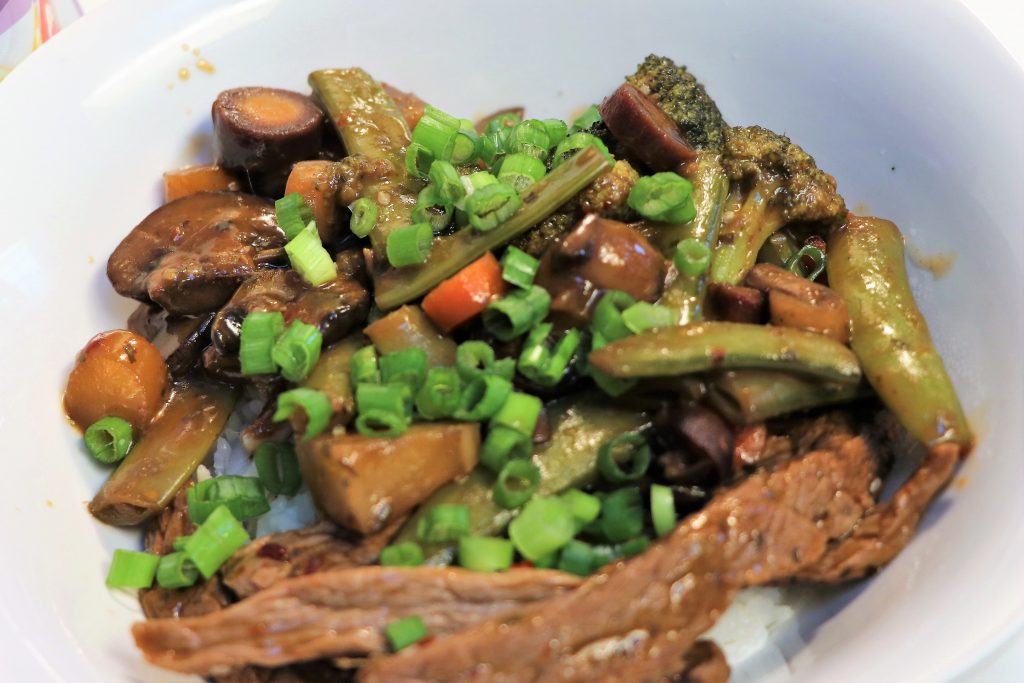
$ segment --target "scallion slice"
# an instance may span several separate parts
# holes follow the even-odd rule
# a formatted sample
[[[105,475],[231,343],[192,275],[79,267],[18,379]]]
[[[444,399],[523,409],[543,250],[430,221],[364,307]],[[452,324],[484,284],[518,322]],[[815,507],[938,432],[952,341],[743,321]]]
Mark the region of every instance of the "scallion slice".
[[[562,140],[566,138],[568,131],[568,126],[562,119],[545,119],[541,121],[544,127],[548,137],[548,149],[556,147]]]
[[[520,513],[510,524],[508,528],[509,538],[520,553],[529,560],[536,561],[546,557],[557,551],[572,539],[576,533],[576,523],[569,505],[559,498],[534,497],[525,506]]]
[[[316,287],[337,278],[337,268],[336,264],[322,244],[314,223],[309,223],[306,227],[287,243],[285,249],[294,270],[309,284]]]
[[[589,146],[595,146],[609,162],[614,162],[614,158],[600,139],[589,133],[578,132],[568,136],[557,145],[552,155],[551,164],[552,170],[574,156],[581,150]]]
[[[504,112],[493,117],[487,121],[485,128],[485,133],[490,135],[497,133],[503,130],[514,128],[517,124],[521,122],[521,116],[514,112]]]
[[[543,178],[547,171],[544,162],[534,156],[520,153],[516,153],[507,156],[502,160],[498,174],[498,180],[512,187],[516,192],[521,193]]]
[[[652,220],[675,223],[684,223],[690,221],[697,214],[692,196],[693,186],[688,180],[673,172],[661,172],[650,176],[641,177],[630,191],[627,201],[628,205],[644,217]]]
[[[416,206],[413,211],[413,220],[417,223],[428,223],[435,234],[441,233],[448,228],[454,215],[454,205],[442,199],[439,195],[437,189],[434,185],[427,185],[419,193]]]
[[[401,435],[408,429],[409,420],[402,415],[381,410],[371,410],[360,413],[356,418],[354,424],[357,431],[364,436],[376,438],[393,438]]]
[[[396,652],[416,643],[429,635],[429,631],[421,617],[417,616],[411,616],[389,623],[385,628],[385,633],[392,650]]]
[[[246,375],[275,373],[278,368],[272,356],[275,343],[284,330],[284,317],[280,311],[251,311],[245,317],[241,325],[239,353],[242,374]]]
[[[239,549],[249,542],[249,537],[243,526],[233,516],[227,506],[223,505],[215,508],[184,544],[184,551],[203,577],[208,579]]]
[[[467,537],[459,538],[458,559],[461,566],[472,571],[483,572],[495,572],[507,570],[511,567],[514,556],[514,545],[506,539],[491,537]]]
[[[451,542],[468,535],[470,528],[470,509],[467,505],[445,504],[433,506],[417,523],[417,536],[420,541],[433,543],[440,542]]]
[[[265,489],[276,495],[293,496],[298,492],[302,484],[302,476],[294,449],[290,444],[275,442],[264,442],[255,449],[253,458],[259,480]]]
[[[378,383],[381,381],[379,369],[378,358],[376,350],[372,345],[367,345],[359,349],[351,356],[349,365],[351,381],[352,384],[357,386],[364,383]]]
[[[591,322],[591,329],[607,344],[630,336],[634,333],[626,326],[622,319],[623,312],[635,304],[636,300],[626,292],[618,290],[609,290],[602,295],[594,309],[594,313]]]
[[[644,512],[639,490],[631,487],[618,489],[606,496],[603,502],[600,524],[601,532],[609,542],[616,543],[625,541],[638,535],[643,531],[644,523]]]
[[[651,450],[643,436],[636,433],[625,433],[614,437],[603,444],[598,450],[597,465],[605,479],[613,483],[624,483],[638,480],[645,474],[651,463]],[[624,470],[619,464],[619,460],[627,460],[630,466],[628,470]],[[625,456],[621,455],[621,451],[625,451]]]
[[[540,469],[529,459],[516,458],[508,461],[500,470],[492,492],[493,500],[500,506],[506,509],[513,509],[524,505],[539,489],[541,477]]]
[[[657,484],[651,485],[650,496],[651,512],[654,529],[658,537],[663,537],[674,529],[678,521],[673,492],[670,487]]]
[[[374,201],[366,197],[360,197],[349,208],[351,213],[350,224],[350,231],[358,237],[366,237],[375,227],[379,217],[379,207]]]
[[[503,298],[489,304],[483,313],[482,319],[484,326],[493,336],[501,341],[510,341],[520,336],[544,319],[550,310],[551,298],[546,289],[534,284],[528,289],[514,291]]]
[[[322,432],[327,426],[331,418],[332,408],[330,399],[322,392],[307,388],[297,388],[281,393],[277,398],[277,408],[272,419],[276,422],[288,419],[298,407],[304,411],[307,419],[306,428],[303,435],[303,440],[308,440]]]
[[[133,429],[131,424],[122,418],[114,416],[107,416],[96,421],[87,428],[84,434],[84,442],[89,453],[98,461],[105,464],[113,464],[119,462],[127,456],[133,446]]]
[[[481,449],[479,458],[480,464],[497,474],[501,471],[510,460],[530,458],[532,444],[530,436],[514,428],[503,426],[495,426],[489,430]]]
[[[156,581],[159,586],[166,589],[172,589],[188,587],[194,585],[198,578],[198,570],[185,552],[178,551],[161,556],[156,571]]]
[[[405,160],[406,171],[414,178],[426,179],[430,168],[435,159],[434,154],[424,145],[414,141],[410,143],[407,149]]]
[[[819,248],[812,245],[803,245],[786,263],[786,268],[795,274],[812,281],[816,279],[824,270],[826,266],[826,255]],[[807,267],[806,261],[811,261],[811,267]]]
[[[512,385],[510,381],[493,374],[486,374],[469,382],[464,389],[460,397],[459,405],[454,414],[455,419],[463,421],[482,421],[491,418],[502,406],[512,391]]]
[[[453,164],[443,160],[435,160],[431,166],[428,176],[440,200],[448,204],[454,204],[465,196],[466,190],[461,181],[461,177]]]
[[[561,498],[570,505],[574,519],[575,519],[580,529],[593,522],[599,517],[602,504],[600,498],[576,489],[570,489],[561,494]]]
[[[533,284],[539,265],[539,261],[525,252],[513,246],[509,246],[501,259],[502,273],[502,279],[521,289],[529,289]]]
[[[432,228],[429,223],[418,223],[412,225],[395,229],[388,234],[386,245],[386,256],[391,266],[398,268],[421,264],[425,262],[431,251],[434,237]]]
[[[507,398],[498,411],[492,416],[489,424],[491,428],[502,426],[517,430],[527,436],[532,438],[543,405],[540,399],[532,395],[513,391]]]
[[[117,549],[113,554],[105,585],[112,588],[147,588],[151,586],[155,577],[160,557],[150,553]]]
[[[521,122],[515,126],[509,139],[508,146],[510,152],[524,154],[536,157],[542,161],[546,161],[550,148],[548,131],[542,120],[530,119]]]
[[[412,143],[420,145],[430,152],[434,159],[451,160],[457,137],[461,124],[459,120],[427,104],[423,114],[412,133]]]
[[[314,219],[312,211],[301,194],[296,192],[287,195],[275,201],[275,212],[278,225],[284,233],[287,239],[291,240],[304,230]]]
[[[425,380],[416,395],[415,401],[417,413],[426,420],[434,420],[452,416],[459,406],[461,390],[461,382],[459,374],[455,368],[447,367],[434,367],[427,372]]]
[[[360,414],[375,412],[383,412],[393,414],[404,420],[409,419],[405,398],[407,387],[397,383],[391,384],[384,384],[365,383],[356,386],[355,394],[357,409]]]
[[[675,324],[672,310],[667,307],[642,301],[634,304],[622,312],[622,322],[631,332],[640,333],[652,328],[671,326]]]
[[[515,360],[510,358],[496,360],[493,348],[485,342],[473,340],[461,343],[457,348],[456,357],[456,368],[461,378],[467,382],[471,381],[485,374],[494,374],[511,381],[515,371]]]
[[[386,354],[380,357],[379,364],[381,376],[381,381],[385,384],[404,384],[410,388],[411,393],[415,393],[423,383],[427,374],[427,354],[422,348],[413,347]]]
[[[682,275],[689,277],[697,277],[706,273],[710,267],[712,256],[711,250],[703,243],[693,238],[687,238],[680,241],[676,247],[673,258],[673,263]]]
[[[385,547],[380,551],[380,564],[383,566],[419,566],[424,564],[424,555],[421,547],[415,542],[409,541]]]
[[[230,475],[223,475],[198,482],[186,491],[189,520],[196,524],[204,523],[217,508],[225,505],[234,518],[242,521],[257,517],[269,511],[270,507],[265,495],[259,478]]]
[[[576,540],[572,540],[561,549],[557,568],[561,571],[579,576],[588,576],[596,567],[596,560],[593,547],[589,544]]]
[[[465,201],[465,210],[468,216],[469,224],[475,229],[481,232],[486,232],[492,230],[515,214],[522,204],[522,200],[518,192],[508,185],[501,182],[475,190]]]
[[[273,348],[272,353],[273,360],[281,369],[282,376],[289,381],[298,382],[306,378],[316,364],[320,357],[323,338],[322,334],[317,327],[295,319],[278,339]]]
[[[597,123],[603,121],[597,105],[592,104],[581,114],[573,122],[568,132],[571,134],[590,129]]]

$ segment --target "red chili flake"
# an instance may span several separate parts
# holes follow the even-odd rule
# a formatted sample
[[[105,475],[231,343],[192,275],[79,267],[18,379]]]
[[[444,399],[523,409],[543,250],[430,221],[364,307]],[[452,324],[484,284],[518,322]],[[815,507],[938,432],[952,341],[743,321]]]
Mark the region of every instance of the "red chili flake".
[[[510,568],[517,569],[529,569],[534,568],[534,564],[528,560],[522,560],[522,561],[512,564]]]
[[[710,349],[710,358],[713,366],[716,367],[720,366],[724,361],[726,357],[726,353],[724,349],[720,347],[714,347]]]
[[[261,547],[256,553],[258,557],[265,558],[277,561],[285,561],[288,556],[287,548],[279,544],[271,542],[268,542]]]

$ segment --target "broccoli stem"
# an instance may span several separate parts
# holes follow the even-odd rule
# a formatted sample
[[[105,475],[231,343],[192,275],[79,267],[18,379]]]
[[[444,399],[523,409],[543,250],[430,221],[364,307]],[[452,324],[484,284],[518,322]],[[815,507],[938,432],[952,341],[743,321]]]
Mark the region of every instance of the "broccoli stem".
[[[771,205],[771,199],[776,189],[771,184],[757,186],[750,192],[737,212],[725,225],[719,238],[719,243],[714,251],[710,277],[711,282],[727,284],[740,284],[756,262],[759,251],[771,235],[786,223],[784,212]]]

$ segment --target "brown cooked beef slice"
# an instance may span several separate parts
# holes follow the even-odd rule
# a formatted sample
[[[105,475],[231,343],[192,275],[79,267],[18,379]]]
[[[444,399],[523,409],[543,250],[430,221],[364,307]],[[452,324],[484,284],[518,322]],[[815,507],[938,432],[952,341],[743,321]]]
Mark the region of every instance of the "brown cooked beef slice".
[[[722,651],[712,640],[699,640],[685,653],[683,662],[684,668],[674,679],[672,683],[727,683],[730,676],[730,668]]]
[[[497,574],[485,574],[440,567],[396,568],[374,566],[329,571],[288,579],[220,611],[199,618],[167,619],[137,623],[132,627],[136,643],[150,662],[179,672],[203,674],[250,665],[272,667],[327,657],[355,656],[381,652],[385,649],[384,625],[410,615],[421,616],[432,634],[443,635],[499,615],[507,616],[527,606],[579,586],[579,578],[557,572],[523,569]]]
[[[229,604],[230,600],[219,580],[215,577],[186,588],[168,589],[156,586],[140,591],[139,596],[140,605],[147,619],[174,619],[188,617],[198,617],[218,611]]]
[[[661,681],[681,670],[681,658],[700,634],[712,625],[742,587],[779,581],[824,555],[830,535],[850,532],[839,527],[849,501],[863,501],[874,457],[863,438],[852,438],[837,452],[816,451],[757,474],[717,494],[703,510],[688,517],[669,537],[628,562],[618,563],[586,581],[578,590],[551,599],[526,611],[515,620],[495,619],[418,647],[372,661],[360,673],[362,683],[394,683],[412,681],[470,681],[483,666],[504,683],[527,683],[536,681],[601,680]],[[624,643],[646,643],[659,647],[623,647]],[[838,522],[819,525],[833,515]]]
[[[171,503],[156,517],[149,522],[144,539],[144,546],[147,551],[159,555],[163,555],[174,551],[173,544],[178,538],[191,534],[196,528],[188,517],[187,490],[191,484],[187,484],[178,491]]]
[[[286,578],[347,567],[363,566],[375,562],[380,553],[404,522],[404,518],[391,524],[380,532],[364,537],[343,530],[328,521],[301,529],[273,534],[259,538],[237,552],[224,566],[221,571],[224,583],[241,599],[265,589]]]

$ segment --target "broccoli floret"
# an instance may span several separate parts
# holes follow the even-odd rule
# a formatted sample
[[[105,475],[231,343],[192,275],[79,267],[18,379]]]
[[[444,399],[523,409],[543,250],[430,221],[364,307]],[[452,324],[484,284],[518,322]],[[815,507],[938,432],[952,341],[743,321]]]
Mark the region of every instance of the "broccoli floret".
[[[668,58],[650,55],[639,65],[635,74],[627,77],[628,81],[655,101],[681,128],[689,144],[695,148],[719,150],[724,142],[723,131],[726,125],[718,108],[705,89],[684,66],[678,66]]]
[[[547,247],[570,231],[578,222],[575,199],[568,204],[546,218],[540,223],[515,239],[512,244],[535,258],[539,258]]]
[[[755,189],[768,199],[769,206],[783,212],[775,219],[784,224],[796,221],[832,222],[846,214],[844,199],[836,192],[836,181],[831,175],[820,170],[812,157],[786,137],[759,126],[726,128],[724,139],[725,144],[722,164],[730,179],[748,193]]]
[[[627,204],[628,195],[639,178],[639,174],[626,160],[617,160],[612,169],[599,177],[578,195],[579,209],[584,214],[595,213],[605,217],[628,222],[636,218],[636,214]]]

